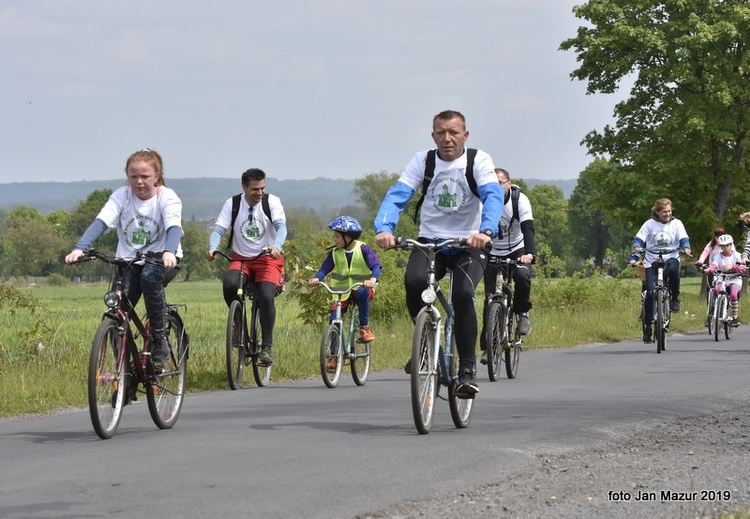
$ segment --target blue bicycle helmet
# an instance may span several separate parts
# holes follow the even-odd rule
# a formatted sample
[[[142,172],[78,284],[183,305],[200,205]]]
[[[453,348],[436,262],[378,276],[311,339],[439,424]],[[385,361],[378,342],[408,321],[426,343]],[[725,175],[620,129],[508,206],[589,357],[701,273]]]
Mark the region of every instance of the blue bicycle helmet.
[[[339,216],[327,225],[329,228],[340,233],[348,236],[354,239],[358,239],[362,233],[362,228],[358,221],[354,218],[349,216]]]

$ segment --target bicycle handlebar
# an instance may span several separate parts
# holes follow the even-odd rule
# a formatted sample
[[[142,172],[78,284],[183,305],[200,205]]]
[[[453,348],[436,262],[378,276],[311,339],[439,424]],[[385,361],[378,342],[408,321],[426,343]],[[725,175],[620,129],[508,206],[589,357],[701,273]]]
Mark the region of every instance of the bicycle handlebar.
[[[444,248],[463,248],[467,246],[467,238],[452,238],[446,239],[440,242],[434,243],[429,242],[425,243],[413,239],[401,237],[396,237],[396,245],[386,248],[386,250],[395,249],[408,249],[417,248],[425,250],[436,250]]]
[[[113,265],[126,265],[140,261],[148,263],[163,265],[163,259],[154,257],[156,253],[152,251],[144,253],[140,251],[136,252],[135,258],[124,258],[109,256],[93,248],[84,251],[84,254],[75,261],[70,263],[70,265],[75,265],[96,259],[100,260]]]
[[[270,247],[264,246],[259,254],[251,258],[247,257],[239,257],[233,258],[221,251],[217,249],[215,253],[225,258],[229,261],[253,261],[258,259],[263,256],[271,254]]]
[[[331,287],[323,281],[319,281],[319,283],[315,286],[321,286],[327,290],[330,293],[334,295],[342,295],[361,287],[364,286],[364,282],[357,282],[353,284],[348,288],[344,289],[336,289]]]

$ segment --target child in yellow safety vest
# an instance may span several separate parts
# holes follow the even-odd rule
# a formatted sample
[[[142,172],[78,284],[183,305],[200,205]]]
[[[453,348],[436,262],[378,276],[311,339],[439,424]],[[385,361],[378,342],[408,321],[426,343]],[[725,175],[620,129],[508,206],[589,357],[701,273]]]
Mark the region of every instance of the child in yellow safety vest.
[[[361,235],[362,229],[357,220],[349,216],[340,216],[329,223],[328,227],[333,230],[333,239],[335,246],[328,255],[314,277],[309,280],[309,286],[315,286],[330,273],[331,279],[331,286],[335,288],[347,288],[357,282],[363,282],[363,286],[356,290],[342,306],[343,311],[353,298],[358,303],[360,324],[359,333],[363,342],[372,342],[376,338],[369,324],[369,317],[370,301],[374,296],[374,290],[381,272],[381,266],[377,256],[371,248],[358,239]]]

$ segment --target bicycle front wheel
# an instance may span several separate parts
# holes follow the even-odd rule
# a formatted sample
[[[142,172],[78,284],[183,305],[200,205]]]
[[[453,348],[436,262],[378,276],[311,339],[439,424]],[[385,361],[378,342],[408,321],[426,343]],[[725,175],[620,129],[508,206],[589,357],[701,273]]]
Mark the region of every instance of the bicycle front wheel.
[[[356,305],[350,305],[351,317],[353,323],[350,327],[351,332],[349,339],[350,365],[352,377],[356,385],[363,386],[366,382],[369,375],[371,364],[371,342],[361,342],[358,336],[357,330],[359,329],[359,312]]]
[[[325,329],[321,343],[320,350],[320,368],[322,377],[325,384],[328,388],[334,388],[337,386],[341,373],[343,361],[343,349],[341,345],[339,327],[335,324],[329,324]]]
[[[411,397],[413,416],[416,428],[420,434],[429,434],[434,418],[434,407],[437,396],[438,381],[437,360],[435,350],[435,324],[432,315],[427,312],[423,312],[417,315],[412,348],[411,371]]]
[[[249,337],[253,373],[256,383],[259,387],[263,387],[267,386],[270,380],[272,369],[272,364],[260,364],[261,343],[260,338],[260,320],[257,296],[253,300],[250,324]]]
[[[503,344],[506,332],[507,318],[507,308],[499,301],[492,301],[489,305],[487,312],[487,322],[485,323],[486,345],[488,376],[490,381],[497,381],[500,376],[500,372],[499,368],[503,350]]]
[[[162,373],[156,374],[154,380],[147,389],[147,400],[150,414],[155,424],[161,429],[168,429],[173,427],[179,417],[184,397],[187,378],[187,366],[189,346],[189,341],[182,322],[178,315],[168,314],[168,324],[167,339],[171,349],[170,358]]]
[[[124,336],[120,334],[120,327],[117,321],[106,316],[100,324],[93,340],[89,366],[88,381],[88,396],[90,415],[93,427],[97,435],[103,439],[110,439],[117,429],[120,421],[127,391],[126,360]]]
[[[506,342],[505,340],[504,358],[507,378],[512,379],[517,378],[520,361],[520,357],[522,349],[522,341],[521,337],[517,332],[517,318],[512,315],[507,318]]]
[[[662,353],[665,344],[664,315],[665,294],[663,288],[657,288],[655,292],[656,298],[656,319],[654,332],[655,336],[655,340],[657,347],[657,353]]]
[[[470,422],[474,399],[470,398],[466,399],[458,398],[455,391],[458,383],[458,370],[459,366],[455,336],[453,336],[451,342],[451,354],[449,358],[449,371],[451,383],[449,390],[449,405],[452,419],[456,428],[466,428]]]
[[[723,320],[723,316],[725,315],[724,302],[724,298],[722,294],[719,294],[715,302],[715,308],[713,321],[714,323],[714,338],[717,343],[721,332],[721,328]]]
[[[230,304],[227,322],[226,335],[226,366],[229,385],[232,390],[236,390],[240,388],[243,373],[245,364],[245,337],[244,318],[242,310],[242,302],[235,300]]]

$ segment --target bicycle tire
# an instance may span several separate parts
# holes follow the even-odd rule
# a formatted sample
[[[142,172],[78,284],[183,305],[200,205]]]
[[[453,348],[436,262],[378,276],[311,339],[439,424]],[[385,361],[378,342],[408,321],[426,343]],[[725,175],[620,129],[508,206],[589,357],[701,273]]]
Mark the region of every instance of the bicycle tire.
[[[713,335],[714,324],[715,302],[714,298],[710,297],[708,304],[707,310],[708,330],[709,335]],[[709,291],[712,291],[712,288],[709,288]]]
[[[664,349],[665,338],[664,325],[664,306],[665,294],[663,288],[656,288],[655,292],[656,296],[656,307],[657,315],[654,330],[657,354],[661,354]]]
[[[719,294],[716,299],[715,303],[714,324],[714,336],[715,342],[718,342],[720,334],[722,322],[723,322],[722,317],[724,314],[724,299],[723,294]]]
[[[351,374],[354,381],[357,386],[364,386],[368,378],[371,366],[371,342],[360,342],[358,335],[359,323],[359,311],[356,305],[350,305],[351,319],[353,323],[350,327],[351,332],[349,339],[350,364]]]
[[[411,373],[410,377],[412,412],[415,425],[420,434],[429,434],[434,418],[434,409],[437,396],[438,381],[437,360],[435,353],[435,323],[431,314],[426,311],[422,311],[417,316],[412,346]]]
[[[337,386],[341,373],[343,361],[343,350],[340,338],[340,332],[339,327],[335,324],[329,324],[325,330],[321,341],[320,350],[320,367],[321,375],[325,384],[329,388],[334,388]]]
[[[242,302],[235,300],[230,304],[227,322],[226,335],[226,367],[229,386],[232,390],[236,390],[240,388],[245,364],[245,320],[243,314]]]
[[[500,363],[503,352],[503,344],[507,323],[507,310],[503,304],[499,301],[494,300],[489,303],[487,314],[487,321],[485,325],[487,363],[488,377],[490,381],[497,381],[500,377]]]
[[[124,336],[120,334],[120,325],[118,321],[109,317],[105,317],[97,329],[92,345],[90,357],[88,377],[88,398],[90,415],[93,427],[97,435],[103,439],[108,439],[113,436],[119,425],[126,396],[127,381],[126,374],[127,356],[124,351],[125,345]]]
[[[167,332],[167,338],[170,345],[170,357],[163,372],[155,376],[155,380],[147,386],[147,399],[149,411],[153,421],[161,429],[169,429],[173,427],[179,416],[184,398],[187,379],[187,369],[189,342],[182,322],[178,315],[170,313],[167,318],[168,323]]]
[[[260,321],[257,294],[253,299],[251,310],[250,327],[248,336],[249,340],[250,355],[253,373],[256,384],[260,387],[266,387],[270,380],[272,369],[272,364],[261,364],[259,360],[262,347],[260,336]]]
[[[517,330],[516,316],[508,315],[508,325],[504,351],[504,357],[507,379],[513,379],[517,378],[520,361],[520,357],[522,349],[522,340],[520,335]]]
[[[458,373],[459,365],[455,335],[451,339],[452,346],[451,347],[452,354],[449,358],[449,376],[450,380],[449,395],[449,406],[452,419],[456,428],[466,428],[471,420],[471,414],[473,407],[474,399],[470,398],[466,399],[458,398],[455,391],[458,384]]]
[[[729,322],[725,321],[724,324],[724,331],[726,340],[730,340],[732,338],[733,334],[733,330],[734,328]]]

